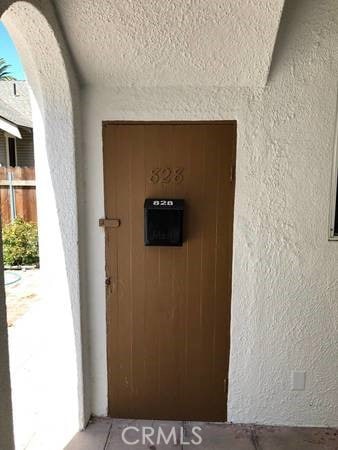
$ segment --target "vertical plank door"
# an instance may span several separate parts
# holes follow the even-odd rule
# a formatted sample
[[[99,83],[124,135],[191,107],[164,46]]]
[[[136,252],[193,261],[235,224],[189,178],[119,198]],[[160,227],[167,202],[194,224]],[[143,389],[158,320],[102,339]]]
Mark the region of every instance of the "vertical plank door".
[[[107,327],[109,414],[114,417],[156,419],[221,421],[226,419],[227,380],[230,339],[230,316],[234,194],[233,168],[235,160],[236,136],[236,124],[232,122],[170,123],[104,123],[103,128],[105,208],[106,217],[120,219],[120,227],[106,227]],[[184,223],[184,242],[182,247],[145,247],[144,242],[144,198],[177,198],[185,200]]]

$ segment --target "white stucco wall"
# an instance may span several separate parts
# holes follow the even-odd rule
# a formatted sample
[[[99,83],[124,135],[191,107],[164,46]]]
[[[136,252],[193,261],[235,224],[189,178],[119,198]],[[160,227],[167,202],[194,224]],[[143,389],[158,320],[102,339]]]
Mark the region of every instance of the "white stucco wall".
[[[179,86],[231,85],[244,86],[264,86],[269,72],[270,63],[284,0],[184,0],[154,0],[122,1],[102,0],[98,2],[78,0],[57,0],[55,4],[61,19],[76,62],[85,84],[126,87],[141,86],[153,87]]]
[[[237,164],[234,242],[230,373],[228,415],[229,421],[293,425],[338,426],[337,347],[338,286],[337,279],[338,248],[336,243],[328,241],[328,222],[331,168],[336,109],[338,31],[336,26],[337,14],[335,0],[287,2],[269,80],[266,88],[203,88],[199,87],[121,88],[111,85],[100,86],[92,85],[83,90],[82,107],[84,114],[85,169],[87,210],[87,269],[92,379],[92,411],[102,416],[107,410],[106,358],[105,337],[104,234],[98,226],[98,218],[104,215],[102,167],[102,140],[101,124],[103,120],[193,120],[236,119],[238,123]],[[291,370],[306,370],[306,387],[304,391],[291,391]]]

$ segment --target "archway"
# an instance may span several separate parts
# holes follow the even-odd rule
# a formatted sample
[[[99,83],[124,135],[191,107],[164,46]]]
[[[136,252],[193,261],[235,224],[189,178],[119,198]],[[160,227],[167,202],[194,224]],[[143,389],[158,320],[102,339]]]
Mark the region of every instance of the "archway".
[[[63,427],[63,439],[70,438],[76,431],[84,426],[87,418],[84,405],[83,384],[83,365],[81,336],[79,261],[78,202],[76,171],[76,155],[78,129],[80,125],[77,102],[78,96],[78,83],[51,4],[32,1],[0,2],[0,15],[20,54],[32,91],[32,104],[36,161],[37,199],[40,235],[40,252],[44,291],[50,306],[50,315],[47,319],[49,328],[49,356],[45,366],[45,377],[50,386],[50,408],[46,412],[50,422]],[[5,355],[0,364],[8,367]],[[65,442],[54,443],[61,448]],[[8,448],[9,436],[5,447]]]

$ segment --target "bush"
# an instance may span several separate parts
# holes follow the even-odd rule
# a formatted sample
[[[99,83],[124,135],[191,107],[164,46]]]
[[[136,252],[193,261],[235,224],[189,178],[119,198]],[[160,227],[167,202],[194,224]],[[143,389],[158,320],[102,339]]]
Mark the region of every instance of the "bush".
[[[37,225],[34,223],[25,222],[23,218],[17,218],[12,222],[4,226],[2,231],[3,245],[3,251],[4,263],[11,266],[18,265],[33,265],[39,263],[38,242],[38,234]]]

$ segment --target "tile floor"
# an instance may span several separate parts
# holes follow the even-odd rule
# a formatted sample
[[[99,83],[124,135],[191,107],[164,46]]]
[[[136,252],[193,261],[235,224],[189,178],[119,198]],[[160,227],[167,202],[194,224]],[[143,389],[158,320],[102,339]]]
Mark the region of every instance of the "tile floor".
[[[162,450],[193,448],[200,450],[308,450],[338,450],[338,429],[314,428],[268,427],[246,425],[188,422],[172,422],[112,419],[104,418],[93,418],[89,424],[86,430],[77,434],[67,446],[65,450],[114,450],[139,449]],[[155,433],[142,445],[142,427],[154,426]],[[122,439],[122,434],[126,427],[136,427],[125,430],[125,438],[134,445],[126,445]],[[202,441],[199,445],[193,445],[199,440],[193,432],[194,431],[201,437]],[[165,444],[164,439],[170,437],[170,442]],[[200,427],[201,431],[197,429],[193,430],[193,427]],[[163,432],[159,434],[160,425]],[[150,431],[146,428],[146,433]]]

